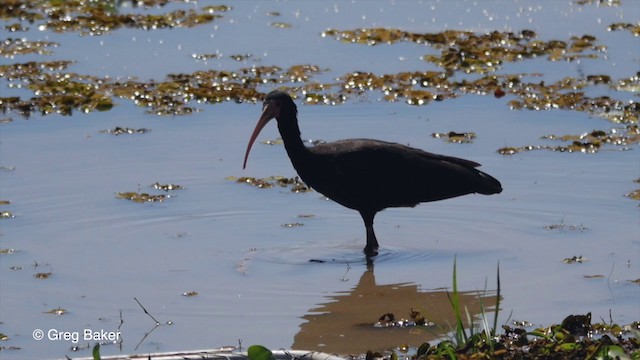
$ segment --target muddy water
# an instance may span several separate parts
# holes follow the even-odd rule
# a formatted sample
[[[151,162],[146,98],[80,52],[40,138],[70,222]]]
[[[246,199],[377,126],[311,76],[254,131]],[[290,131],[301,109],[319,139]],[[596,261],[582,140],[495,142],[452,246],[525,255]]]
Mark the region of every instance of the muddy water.
[[[637,202],[623,196],[638,186],[638,144],[587,154],[534,151],[507,157],[496,153],[497,148],[538,143],[544,134],[577,134],[616,126],[603,119],[576,111],[514,111],[494,97],[469,95],[420,107],[380,101],[380,94],[374,93],[334,106],[298,105],[303,138],[329,140],[353,137],[379,138],[475,161],[503,183],[504,193],[492,197],[469,196],[407,209],[386,210],[375,219],[382,250],[372,269],[368,269],[361,253],[366,238],[359,214],[334,204],[314,192],[296,194],[282,188],[258,189],[226,179],[231,176],[296,176],[281,145],[255,145],[246,171],[241,169],[246,142],[261,110],[259,105],[226,103],[215,105],[195,104],[201,111],[188,116],[158,117],[122,98],[112,110],[87,114],[33,116],[28,120],[6,113],[13,121],[0,125],[0,198],[15,217],[1,220],[0,249],[15,249],[0,256],[0,332],[9,337],[1,358],[14,359],[89,356],[84,330],[117,334],[122,342],[103,346],[102,354],[143,353],[257,343],[273,348],[299,348],[349,353],[428,341],[448,330],[453,318],[442,292],[451,288],[453,261],[457,256],[458,284],[471,311],[494,304],[496,268],[499,262],[502,288],[501,322],[514,319],[545,325],[560,322],[567,314],[592,312],[594,318],[625,324],[640,319],[640,288],[630,281],[640,278],[640,231]],[[169,73],[192,72],[198,69],[233,69],[254,65],[316,64],[329,70],[317,79],[324,82],[353,71],[388,73],[438,68],[421,60],[426,48],[405,43],[374,47],[346,44],[319,36],[327,28],[389,27],[418,32],[437,32],[448,28],[481,32],[530,29],[546,40],[590,33],[608,47],[606,57],[575,62],[550,62],[542,58],[505,65],[500,73],[538,72],[546,82],[587,74],[606,74],[615,79],[632,77],[638,69],[638,39],[629,33],[605,31],[609,23],[628,21],[640,10],[634,2],[612,7],[552,2],[464,2],[345,4],[266,2],[242,2],[211,24],[194,28],[150,31],[122,29],[97,37],[32,29],[18,36],[61,43],[51,56],[24,55],[0,60],[0,64],[58,59],[76,60],[70,71],[88,75],[162,80]],[[371,326],[386,312],[407,318],[413,308],[438,325],[430,328],[382,329]],[[116,192],[160,192],[148,187],[155,182],[183,185],[162,203],[139,204],[115,198]],[[477,137],[472,144],[451,144],[431,137],[432,132],[476,132]],[[152,129],[150,133],[115,136],[100,132],[117,126]],[[11,88],[0,78],[2,96],[34,96],[28,90]],[[628,101],[637,94],[598,88],[593,91]],[[259,141],[278,138],[275,125],[265,128]],[[195,60],[191,54],[222,53],[221,59]],[[565,265],[562,259],[583,255],[585,262]],[[167,9],[196,8],[204,4],[171,4]],[[275,20],[290,23],[291,29],[269,26]],[[240,63],[228,57],[236,54],[253,54]],[[134,298],[161,324],[157,328]],[[37,329],[44,331],[43,340],[33,340]],[[51,274],[47,279],[33,278],[37,273]],[[48,313],[65,308],[63,316]]]

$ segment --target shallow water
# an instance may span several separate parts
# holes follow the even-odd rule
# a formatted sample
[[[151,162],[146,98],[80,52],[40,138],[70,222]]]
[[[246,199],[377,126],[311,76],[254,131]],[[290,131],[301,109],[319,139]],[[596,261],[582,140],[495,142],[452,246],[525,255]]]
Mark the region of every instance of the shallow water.
[[[504,193],[492,196],[468,196],[406,209],[390,209],[376,216],[376,230],[382,249],[370,273],[361,253],[366,238],[359,214],[324,199],[316,191],[297,195],[284,188],[258,189],[226,179],[230,176],[296,176],[282,146],[255,144],[246,171],[241,168],[246,143],[260,112],[260,105],[223,103],[218,105],[196,104],[201,111],[188,116],[160,117],[119,98],[113,110],[88,114],[33,116],[27,121],[8,113],[14,121],[0,125],[0,199],[16,217],[1,220],[0,249],[16,249],[13,253],[0,255],[0,332],[10,337],[0,355],[4,359],[51,358],[90,356],[81,331],[120,331],[121,345],[103,345],[102,354],[137,353],[259,344],[272,348],[301,347],[340,353],[362,351],[362,341],[347,349],[313,337],[301,340],[316,315],[348,328],[359,306],[333,308],[375,275],[373,291],[412,288],[416,308],[441,320],[447,310],[423,299],[451,288],[453,261],[457,257],[459,289],[493,295],[498,263],[502,288],[501,322],[517,319],[544,326],[560,322],[566,315],[592,312],[594,318],[624,324],[640,320],[640,287],[630,281],[640,278],[640,228],[637,202],[624,197],[640,174],[637,142],[629,151],[605,150],[592,155],[534,151],[504,157],[495,152],[500,147],[540,143],[539,137],[548,134],[575,134],[614,127],[605,120],[575,111],[512,111],[503,99],[471,95],[419,107],[380,101],[377,92],[337,106],[309,106],[298,103],[303,137],[329,141],[353,137],[384,139],[475,161],[503,183]],[[447,28],[479,31],[532,29],[545,40],[589,33],[608,46],[606,59],[551,63],[542,59],[506,64],[499,73],[540,72],[546,82],[583,74],[607,74],[616,79],[634,76],[640,56],[637,38],[625,32],[606,32],[608,23],[637,20],[640,5],[629,1],[618,7],[580,6],[566,2],[406,2],[346,3],[234,2],[232,10],[209,25],[194,28],[150,31],[121,29],[100,37],[38,31],[36,26],[18,36],[61,43],[50,57],[31,55],[0,59],[0,64],[59,59],[77,60],[69,71],[116,78],[164,79],[167,74],[206,69],[233,69],[254,64],[286,66],[311,63],[330,70],[317,78],[330,79],[354,71],[385,73],[438,68],[421,60],[426,48],[405,43],[372,47],[346,44],[319,36],[326,28],[393,27],[419,32],[437,32]],[[147,187],[156,182],[183,185],[164,203],[138,204],[114,198],[116,192],[157,192]],[[473,131],[479,135],[472,144],[450,144],[431,137],[431,132]],[[119,126],[152,129],[151,133],[115,136],[99,132]],[[48,339],[49,329],[81,334],[78,342]],[[393,304],[375,298],[370,315],[371,324]],[[603,87],[592,91],[627,100],[637,98],[637,93],[619,93]],[[0,78],[2,96],[32,96],[26,89],[9,89]],[[223,58],[196,62],[190,54],[223,53]],[[258,140],[278,138],[275,125],[267,126]],[[582,255],[589,261],[566,265],[562,259]],[[228,55],[253,53],[244,63],[228,59]],[[291,22],[290,30],[268,26],[271,21]],[[156,328],[134,297],[163,325]],[[171,4],[163,10],[205,6],[201,4]],[[433,338],[430,330],[410,340],[419,343]],[[36,342],[31,334],[37,329],[45,330],[45,339]],[[370,339],[363,348],[377,349],[382,343]],[[59,307],[69,312],[61,316],[45,313]],[[34,274],[51,272],[49,279],[34,279]],[[264,15],[278,10],[279,18]],[[192,291],[199,295],[187,297],[181,294]],[[283,224],[303,223],[290,229]]]

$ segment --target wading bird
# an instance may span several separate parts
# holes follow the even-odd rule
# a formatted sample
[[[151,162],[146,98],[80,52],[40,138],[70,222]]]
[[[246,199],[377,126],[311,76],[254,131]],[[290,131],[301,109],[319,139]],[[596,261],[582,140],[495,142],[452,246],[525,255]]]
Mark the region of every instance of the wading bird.
[[[267,95],[264,101],[262,114],[250,138],[246,151],[243,166],[244,170],[252,146],[260,132],[271,119],[275,118],[288,156],[301,179],[312,188],[341,205],[359,212],[365,224],[367,241],[364,253],[368,259],[376,256],[379,245],[373,230],[374,218],[377,212],[390,207],[413,207],[420,203],[441,200],[473,193],[488,195],[500,193],[502,189],[500,182],[491,176],[476,169],[480,164],[468,160],[430,153],[400,144],[368,139],[351,139],[321,144],[307,148],[301,140],[297,117],[297,106],[286,92],[274,91]]]

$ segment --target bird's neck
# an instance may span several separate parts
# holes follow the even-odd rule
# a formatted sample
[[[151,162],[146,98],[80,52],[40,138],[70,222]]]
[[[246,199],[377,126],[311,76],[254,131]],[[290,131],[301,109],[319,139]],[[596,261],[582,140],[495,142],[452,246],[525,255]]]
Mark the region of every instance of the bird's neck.
[[[309,153],[309,151],[304,144],[300,136],[300,132],[296,117],[282,121],[278,121],[278,128],[288,155],[296,169],[298,169],[298,166],[304,164],[304,159]]]

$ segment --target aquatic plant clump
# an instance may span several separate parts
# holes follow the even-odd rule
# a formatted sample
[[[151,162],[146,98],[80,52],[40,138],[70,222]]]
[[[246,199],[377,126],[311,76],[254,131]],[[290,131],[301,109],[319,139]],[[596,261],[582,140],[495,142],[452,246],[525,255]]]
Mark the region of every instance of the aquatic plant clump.
[[[199,10],[177,10],[162,14],[121,13],[115,2],[82,0],[74,1],[67,1],[57,0],[38,2],[23,0],[5,0],[0,8],[0,19],[15,19],[32,23],[36,23],[40,31],[51,30],[58,33],[67,32],[79,32],[84,35],[102,35],[122,27],[148,30],[181,27],[191,27],[208,23],[223,16],[218,13],[230,10],[229,6],[209,6]],[[142,0],[133,2],[134,7],[140,7],[147,8],[164,6],[172,0]]]
[[[369,45],[390,44],[398,42],[412,42],[429,46],[440,51],[440,55],[426,55],[422,58],[450,72],[455,71],[462,71],[466,73],[484,73],[493,72],[499,69],[502,63],[518,61],[531,58],[545,56],[551,61],[573,61],[580,58],[597,58],[598,54],[605,51],[606,47],[596,44],[596,38],[590,35],[574,36],[568,41],[558,40],[552,40],[546,41],[536,40],[537,34],[531,30],[523,30],[518,33],[493,31],[485,34],[477,34],[469,31],[449,30],[438,33],[413,33],[397,29],[379,28],[366,28],[353,30],[343,30],[329,29],[322,33],[322,37],[332,37],[343,42]]]
[[[640,128],[635,124],[620,128],[614,128],[606,132],[601,130],[595,130],[591,132],[578,135],[565,135],[561,136],[555,135],[545,135],[540,138],[544,140],[552,140],[564,142],[568,142],[568,145],[530,145],[518,147],[504,147],[497,150],[498,153],[504,155],[513,155],[517,153],[536,150],[547,150],[566,153],[581,153],[592,154],[604,150],[616,150],[620,151],[631,150],[631,146],[640,144]]]
[[[273,176],[264,178],[244,177],[240,177],[228,176],[227,180],[235,181],[237,183],[243,183],[251,185],[251,186],[263,189],[273,188],[276,186],[283,188],[290,188],[291,192],[298,193],[303,193],[313,191],[297,177],[289,178],[282,176]]]

